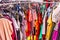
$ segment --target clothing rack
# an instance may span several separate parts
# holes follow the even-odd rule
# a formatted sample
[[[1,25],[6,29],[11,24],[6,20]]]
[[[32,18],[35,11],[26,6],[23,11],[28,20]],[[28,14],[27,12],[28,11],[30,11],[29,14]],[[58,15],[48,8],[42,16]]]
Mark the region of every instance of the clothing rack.
[[[7,5],[11,5],[21,3],[60,3],[60,2],[37,2],[25,1],[16,1],[12,2],[8,2],[4,3],[5,2],[1,3],[0,2],[0,6]]]

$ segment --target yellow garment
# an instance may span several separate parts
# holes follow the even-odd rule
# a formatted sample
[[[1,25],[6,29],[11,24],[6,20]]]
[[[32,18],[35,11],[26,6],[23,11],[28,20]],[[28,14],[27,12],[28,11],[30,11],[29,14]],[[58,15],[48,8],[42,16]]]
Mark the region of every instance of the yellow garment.
[[[51,13],[47,21],[48,25],[47,23],[47,31],[46,36],[46,40],[49,40],[51,34],[52,22],[52,15]]]
[[[33,37],[32,36],[28,36],[27,39],[28,40],[33,40]],[[36,40],[36,36],[34,34],[34,40]]]
[[[0,21],[0,40],[12,40],[12,37],[11,36],[13,32],[13,29],[11,24],[12,22],[7,19],[3,18],[1,18]]]
[[[28,40],[32,40],[32,36],[28,36],[27,39]]]
[[[34,40],[36,40],[36,35],[34,35]]]

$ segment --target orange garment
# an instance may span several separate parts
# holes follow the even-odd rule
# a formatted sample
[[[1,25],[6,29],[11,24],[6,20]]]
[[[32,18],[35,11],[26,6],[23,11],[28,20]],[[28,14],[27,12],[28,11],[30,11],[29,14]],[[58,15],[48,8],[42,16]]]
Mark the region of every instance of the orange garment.
[[[40,28],[41,23],[42,25],[42,15],[39,11],[38,14],[37,18],[38,18],[35,23],[36,29],[36,40],[39,40]]]
[[[37,19],[35,22],[36,34],[36,40],[38,40],[40,31],[40,29],[39,24]]]
[[[11,24],[12,22],[7,19],[3,18],[1,18],[0,21],[0,39],[3,40],[12,40],[12,36],[11,38],[13,31],[13,29]]]
[[[38,40],[40,32],[40,25],[42,22],[42,14],[39,13],[38,15],[38,19],[35,21],[36,33],[36,40]]]
[[[40,30],[40,26],[42,23],[42,15],[39,11],[38,14],[38,18],[36,22],[36,25],[38,32],[37,31],[37,36],[39,36]]]

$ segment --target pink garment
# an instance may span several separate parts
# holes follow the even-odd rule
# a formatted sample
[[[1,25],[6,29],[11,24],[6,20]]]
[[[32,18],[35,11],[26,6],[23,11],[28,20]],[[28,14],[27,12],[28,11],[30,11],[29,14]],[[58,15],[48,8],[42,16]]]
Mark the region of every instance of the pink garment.
[[[23,18],[22,23],[22,28],[23,36],[23,40],[26,40],[26,35],[25,31],[27,23],[26,19]]]
[[[57,39],[58,31],[55,31],[55,29],[52,36],[52,40],[56,40]]]
[[[8,16],[10,15],[4,15],[4,19],[5,18],[12,22],[11,24],[13,28],[12,39],[13,40],[17,40],[17,36],[16,33],[17,35],[16,31],[17,30],[16,26],[17,28],[16,24],[18,24],[14,22],[16,22],[15,19],[12,19]]]
[[[58,24],[57,22],[53,32],[52,39],[52,40],[56,40],[58,35]]]
[[[32,9],[33,19],[34,20],[38,19],[37,18],[37,15],[36,10]]]
[[[37,14],[35,9],[32,9],[32,15],[33,23],[33,27],[35,26],[34,23],[35,25],[35,20],[37,20]]]
[[[11,24],[12,22],[7,19],[3,18],[1,18],[0,21],[0,39],[3,40],[12,40],[12,36],[11,38],[13,31],[13,29]]]

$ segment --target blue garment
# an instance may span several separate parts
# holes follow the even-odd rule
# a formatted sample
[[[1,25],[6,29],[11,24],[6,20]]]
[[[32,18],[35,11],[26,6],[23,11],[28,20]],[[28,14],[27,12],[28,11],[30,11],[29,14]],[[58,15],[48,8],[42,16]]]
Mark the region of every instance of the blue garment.
[[[48,13],[48,18],[50,15],[51,10],[52,11],[51,7],[48,7],[47,11]]]
[[[16,11],[18,11],[19,12],[21,8],[20,5],[17,4],[16,7]]]

